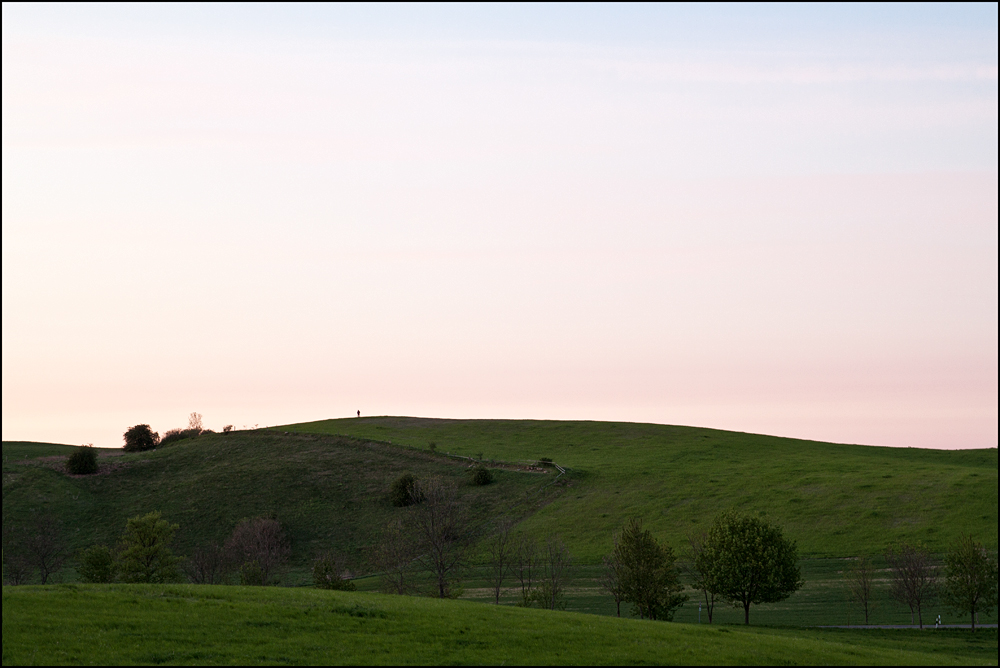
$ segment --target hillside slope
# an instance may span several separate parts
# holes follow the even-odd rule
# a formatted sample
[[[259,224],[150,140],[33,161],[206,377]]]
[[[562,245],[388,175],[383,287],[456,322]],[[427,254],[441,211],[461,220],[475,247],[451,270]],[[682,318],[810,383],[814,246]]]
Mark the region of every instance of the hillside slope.
[[[923,542],[934,551],[944,551],[959,534],[970,533],[992,547],[997,543],[997,449],[948,451],[835,444],[699,428],[633,423],[490,420],[452,420],[394,417],[325,420],[279,427],[283,431],[313,434],[343,434],[422,449],[435,442],[438,450],[505,460],[549,458],[572,469],[577,486],[527,520],[524,527],[541,535],[558,532],[578,558],[594,564],[609,550],[613,533],[630,516],[640,517],[658,535],[680,549],[689,533],[704,530],[718,512],[733,507],[753,513],[763,512],[784,526],[788,535],[797,540],[803,557],[839,557],[881,553],[888,542],[903,539]]]

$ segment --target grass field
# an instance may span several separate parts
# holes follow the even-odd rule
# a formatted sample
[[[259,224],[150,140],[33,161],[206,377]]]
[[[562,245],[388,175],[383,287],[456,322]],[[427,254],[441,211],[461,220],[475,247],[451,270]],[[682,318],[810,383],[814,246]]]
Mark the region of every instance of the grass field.
[[[694,664],[997,665],[997,630],[894,631],[772,628],[664,623],[411,597],[296,589],[177,585],[66,585],[3,588],[3,665],[128,664],[592,664],[603,665]]]
[[[429,419],[388,417],[332,420],[285,426],[276,429],[314,434],[344,434],[422,449],[434,442],[440,451],[505,460],[530,460],[547,457],[572,470],[575,487],[526,521],[525,528],[538,534],[559,533],[579,560],[595,564],[610,548],[613,533],[629,516],[641,517],[653,532],[679,549],[689,533],[706,529],[716,514],[731,507],[754,513],[762,512],[785,527],[787,535],[797,540],[802,557],[840,557],[881,554],[889,540],[921,541],[934,551],[944,551],[961,533],[971,533],[987,545],[997,545],[997,450],[944,451],[834,444],[697,428],[631,423]]]

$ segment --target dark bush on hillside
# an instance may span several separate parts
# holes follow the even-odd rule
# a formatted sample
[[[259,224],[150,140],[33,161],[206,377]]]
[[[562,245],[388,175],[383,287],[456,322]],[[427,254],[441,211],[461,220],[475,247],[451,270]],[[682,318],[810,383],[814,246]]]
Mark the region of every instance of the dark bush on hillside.
[[[223,428],[223,433],[229,434],[228,433],[232,432],[233,428],[233,424],[228,424],[230,425],[225,425]]]
[[[165,433],[159,443],[160,448],[166,446],[177,441],[196,437],[203,433],[203,430],[195,428],[196,429],[172,429],[166,432]]]
[[[353,591],[357,588],[352,581],[343,577],[346,570],[344,559],[332,553],[326,553],[314,562],[313,575],[314,583],[317,588],[330,590]]]
[[[126,452],[137,452],[150,450],[155,448],[159,442],[159,437],[158,433],[152,431],[148,424],[140,424],[132,427],[127,430],[124,435],[125,444],[123,448]]]
[[[473,470],[472,481],[475,486],[483,486],[491,484],[494,480],[492,472],[484,466],[478,466]]]
[[[66,468],[69,473],[76,475],[85,475],[97,473],[98,468],[96,452],[91,445],[87,445],[80,448],[73,452],[69,457],[66,463]]]
[[[390,498],[393,505],[397,507],[404,507],[418,503],[423,499],[416,480],[412,474],[404,474],[393,483],[390,494]]]
[[[77,573],[83,583],[109,583],[115,580],[118,568],[115,556],[111,550],[105,545],[95,545],[82,551],[79,555]]]
[[[538,460],[539,465],[546,467],[550,467],[554,466],[553,460],[547,457],[543,457]]]
[[[291,552],[290,544],[281,523],[275,517],[258,517],[251,519],[244,519],[237,525],[224,547],[231,563],[240,564],[240,579],[243,584],[264,586],[276,583],[276,578],[283,570]]]

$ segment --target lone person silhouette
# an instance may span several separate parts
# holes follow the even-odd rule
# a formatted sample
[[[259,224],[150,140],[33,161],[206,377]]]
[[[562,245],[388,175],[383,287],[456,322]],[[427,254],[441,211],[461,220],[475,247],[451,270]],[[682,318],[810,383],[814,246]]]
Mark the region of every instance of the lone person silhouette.
[[[360,410],[358,410],[357,413],[357,417],[360,417]]]

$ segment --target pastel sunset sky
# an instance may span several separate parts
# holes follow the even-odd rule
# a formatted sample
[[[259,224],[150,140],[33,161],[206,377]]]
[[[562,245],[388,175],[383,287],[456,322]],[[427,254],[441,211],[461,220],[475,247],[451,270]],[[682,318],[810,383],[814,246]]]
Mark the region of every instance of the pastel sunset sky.
[[[3,3],[2,438],[118,447],[128,426],[145,422],[162,433],[198,410],[208,427],[270,425],[353,415],[614,420],[682,424],[840,442],[943,448],[998,446],[998,5],[537,6],[25,5]]]

